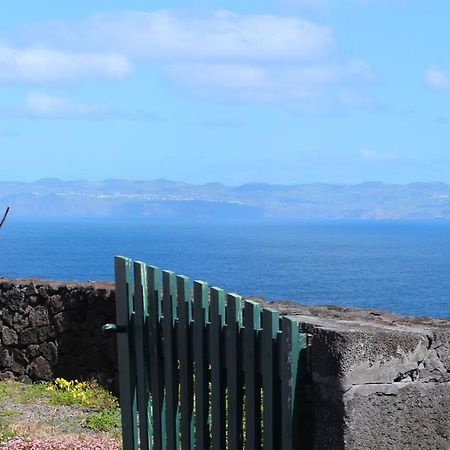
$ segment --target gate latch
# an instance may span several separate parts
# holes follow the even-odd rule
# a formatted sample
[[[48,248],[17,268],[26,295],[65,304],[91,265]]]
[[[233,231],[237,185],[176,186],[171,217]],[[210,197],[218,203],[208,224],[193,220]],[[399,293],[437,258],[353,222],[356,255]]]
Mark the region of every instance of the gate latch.
[[[119,326],[115,324],[111,323],[108,323],[102,326],[102,334],[105,336],[110,336],[114,335],[118,333],[123,333],[127,330],[125,326]]]

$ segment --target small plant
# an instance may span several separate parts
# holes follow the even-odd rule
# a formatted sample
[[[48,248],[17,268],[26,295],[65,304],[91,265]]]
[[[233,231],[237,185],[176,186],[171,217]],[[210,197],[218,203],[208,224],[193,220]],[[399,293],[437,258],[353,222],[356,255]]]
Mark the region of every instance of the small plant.
[[[16,417],[20,416],[20,413],[17,411],[9,410],[5,410],[7,411],[1,411],[0,414],[0,418],[7,417]]]
[[[8,424],[1,417],[0,422],[0,442],[3,442],[13,438],[17,435],[16,434],[8,429]]]
[[[0,442],[4,443],[17,437],[15,432],[12,432],[8,430],[3,430],[5,431],[0,431]]]
[[[107,409],[96,412],[93,412],[88,415],[85,421],[85,426],[90,429],[97,431],[101,431],[108,432],[120,426],[120,415],[117,409]]]
[[[77,405],[94,408],[114,409],[118,407],[117,399],[113,396],[105,389],[98,384],[95,380],[81,382],[77,380],[68,381],[63,378],[56,378],[54,382],[48,384],[47,388],[51,393],[50,401],[52,404],[67,405]]]

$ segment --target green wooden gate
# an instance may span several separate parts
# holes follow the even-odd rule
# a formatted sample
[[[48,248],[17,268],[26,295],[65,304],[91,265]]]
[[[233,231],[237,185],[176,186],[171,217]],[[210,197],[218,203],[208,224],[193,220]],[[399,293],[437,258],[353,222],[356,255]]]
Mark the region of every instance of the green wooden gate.
[[[246,300],[235,294],[228,294],[201,281],[190,282],[188,278],[151,266],[122,257],[115,257],[115,266],[117,323],[103,326],[105,333],[117,333],[120,400],[124,450],[227,449],[270,449],[293,450],[299,447],[297,438],[299,354],[306,346],[306,335],[299,332],[297,321],[287,317],[280,318],[278,312]]]

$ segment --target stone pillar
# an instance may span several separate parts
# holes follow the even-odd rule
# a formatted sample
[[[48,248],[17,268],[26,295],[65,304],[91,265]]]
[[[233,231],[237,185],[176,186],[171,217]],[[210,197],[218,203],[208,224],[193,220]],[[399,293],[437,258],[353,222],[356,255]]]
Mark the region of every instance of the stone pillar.
[[[313,343],[310,352],[309,373],[304,373],[302,418],[305,447],[320,450],[355,449],[450,450],[450,321],[425,318],[409,318],[383,312],[334,307],[310,307],[286,302],[269,304],[283,314],[293,315],[299,322],[302,328],[313,335]]]

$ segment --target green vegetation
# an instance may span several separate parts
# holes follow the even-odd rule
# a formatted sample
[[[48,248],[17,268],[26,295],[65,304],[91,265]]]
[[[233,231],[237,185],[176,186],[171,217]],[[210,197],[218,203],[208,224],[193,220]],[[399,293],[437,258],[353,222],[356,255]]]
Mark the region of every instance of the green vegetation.
[[[62,378],[57,378],[54,382],[46,383],[38,383],[29,385],[11,381],[0,381],[0,400],[8,399],[15,403],[27,404],[36,402],[40,400],[47,400],[54,405],[78,405],[93,408],[99,408],[113,409],[118,407],[118,402],[116,398],[104,388],[99,385],[95,380],[80,382],[76,380],[72,381],[68,381]]]
[[[68,381],[62,378],[57,378],[53,383],[49,383],[47,388],[51,394],[50,403],[57,405],[76,405],[85,406],[90,408],[117,409],[118,405],[117,399],[104,388],[102,387],[94,380],[84,382],[80,382],[76,380],[72,381]]]
[[[97,412],[93,412],[88,415],[85,422],[86,427],[93,430],[100,431],[112,431],[120,426],[120,415],[117,409],[106,409]]]
[[[0,418],[7,417],[16,417],[20,416],[20,413],[18,411],[10,410],[6,410],[4,411],[0,411]]]
[[[38,383],[29,385],[11,381],[0,381],[0,400],[8,399],[15,403],[34,403],[40,399],[49,397],[48,386],[46,383]]]
[[[81,382],[76,380],[69,381],[62,378],[58,378],[52,382],[46,383],[27,384],[11,381],[0,381],[0,443],[14,446],[17,439],[27,440],[46,439],[50,431],[56,434],[55,438],[84,440],[94,439],[105,440],[101,448],[120,448],[120,411],[117,398],[93,380]],[[55,407],[59,405],[74,407],[66,413],[61,409],[56,419],[54,415]],[[30,408],[19,405],[36,404],[37,413],[29,417]],[[86,433],[86,429],[93,430]]]

